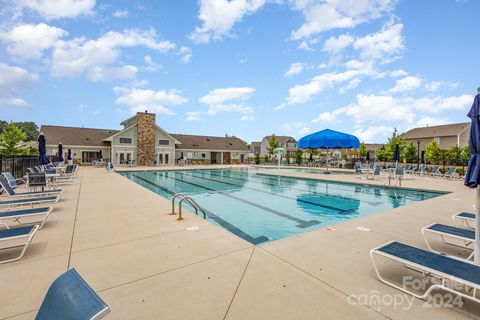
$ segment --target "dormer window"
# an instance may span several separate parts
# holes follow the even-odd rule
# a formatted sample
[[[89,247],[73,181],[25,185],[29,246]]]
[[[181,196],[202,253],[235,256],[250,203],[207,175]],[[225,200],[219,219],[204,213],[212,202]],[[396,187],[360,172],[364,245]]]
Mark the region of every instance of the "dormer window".
[[[126,137],[120,137],[119,140],[120,143],[123,144],[131,144],[132,142],[132,138]]]
[[[169,142],[171,141],[167,140],[160,139],[158,142],[159,145],[168,145],[171,143]]]

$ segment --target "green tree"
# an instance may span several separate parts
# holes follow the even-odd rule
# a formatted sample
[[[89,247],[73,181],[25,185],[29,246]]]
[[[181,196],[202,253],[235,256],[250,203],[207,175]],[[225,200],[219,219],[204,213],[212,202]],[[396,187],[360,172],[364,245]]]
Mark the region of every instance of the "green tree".
[[[303,151],[301,149],[297,149],[295,155],[295,160],[296,164],[301,164],[302,160]]]
[[[417,148],[412,144],[414,143],[410,143],[409,146],[408,144],[404,150],[403,158],[409,163],[415,163],[418,161],[418,157]]]
[[[405,153],[406,145],[406,144],[405,140],[400,137],[396,128],[395,128],[392,134],[392,135],[388,140],[387,144],[383,147],[380,148],[377,154],[377,158],[380,160],[385,161],[392,160],[393,158],[395,147],[398,143],[400,150],[401,157],[402,159]]]
[[[26,140],[29,141],[36,141],[39,135],[39,129],[37,125],[33,122],[15,122],[14,124],[23,130],[26,134],[27,135]]]
[[[260,157],[258,153],[255,155],[255,161],[254,159],[256,165],[260,164]]]
[[[466,146],[462,148],[461,156],[460,159],[462,163],[465,163],[469,161],[470,157],[470,150],[469,146]]]
[[[27,149],[22,147],[18,147],[18,144],[26,139],[27,135],[22,129],[17,126],[13,124],[8,124],[0,135],[0,153],[5,154],[25,154],[27,151]]]
[[[425,159],[428,163],[432,164],[436,164],[440,163],[441,159],[441,150],[438,144],[434,141],[431,142],[431,143],[426,146],[425,153]]]
[[[0,120],[0,135],[4,130],[5,128],[8,124],[8,122],[6,121]]]
[[[462,148],[456,145],[454,146],[452,146],[448,151],[448,156],[451,162],[456,165],[461,164],[462,152]]]
[[[359,150],[359,156],[361,157],[365,157],[367,156],[368,152],[366,145],[363,141],[360,145]]]
[[[276,138],[275,134],[272,134],[270,138],[268,140],[269,144],[267,148],[267,150],[268,154],[272,155],[274,149],[279,147],[280,145]]]
[[[440,148],[439,157],[439,161],[442,165],[444,170],[448,162],[449,158],[449,150],[441,149]]]
[[[377,159],[380,161],[387,161],[388,159],[387,151],[386,146],[387,145],[383,145],[378,149],[377,154]]]

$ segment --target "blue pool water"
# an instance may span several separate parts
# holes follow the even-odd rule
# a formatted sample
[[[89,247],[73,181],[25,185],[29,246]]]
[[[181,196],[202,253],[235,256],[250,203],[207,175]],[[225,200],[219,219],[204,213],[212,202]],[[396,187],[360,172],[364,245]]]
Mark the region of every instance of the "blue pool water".
[[[190,196],[207,212],[207,219],[225,228],[249,242],[256,244],[281,238],[334,224],[432,198],[441,195],[440,193],[401,189],[393,189],[357,184],[350,184],[284,177],[260,175],[253,169],[234,169],[228,170],[215,169],[211,170],[191,170],[120,172],[120,174],[170,200],[173,194],[180,192]]]
[[[343,174],[352,175],[355,173],[352,171],[342,171],[333,169],[329,169],[328,171],[325,169],[319,169],[299,168],[285,168],[283,167],[279,169],[274,167],[261,167],[258,169],[265,170],[278,170],[288,172],[298,172],[316,174],[327,174],[325,173],[332,174]]]

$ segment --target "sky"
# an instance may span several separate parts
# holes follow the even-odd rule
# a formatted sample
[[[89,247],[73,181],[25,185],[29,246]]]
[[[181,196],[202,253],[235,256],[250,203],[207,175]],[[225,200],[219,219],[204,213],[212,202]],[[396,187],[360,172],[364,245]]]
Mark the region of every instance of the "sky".
[[[268,134],[289,135],[296,138],[327,128],[355,134],[365,143],[385,142],[396,127],[401,132],[417,127],[469,121],[466,116],[480,82],[478,19],[480,1],[474,0],[225,0],[176,1],[24,0],[0,0],[0,121],[34,121],[39,124],[118,129],[121,121],[142,110],[157,113],[157,124],[170,133],[210,135],[234,135],[248,142],[259,141]]]

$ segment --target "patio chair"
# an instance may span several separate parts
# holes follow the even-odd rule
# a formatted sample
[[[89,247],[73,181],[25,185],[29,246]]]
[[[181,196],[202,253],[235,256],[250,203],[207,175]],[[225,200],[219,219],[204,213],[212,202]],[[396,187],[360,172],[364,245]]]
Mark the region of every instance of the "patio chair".
[[[37,204],[48,203],[54,203],[58,202],[59,198],[58,196],[46,196],[44,197],[21,198],[15,197],[0,198],[0,208],[4,207],[11,208],[27,205],[33,206]]]
[[[427,234],[438,235],[442,241],[446,244],[453,246],[460,247],[464,249],[472,250],[467,259],[471,259],[473,257],[473,245],[475,238],[475,231],[442,224],[435,223],[422,228],[422,235],[429,250],[439,254],[443,254],[443,252],[432,249]],[[457,242],[448,241],[450,239]]]
[[[366,178],[369,179],[375,180],[376,177],[380,177],[381,173],[381,167],[377,165],[373,168],[373,170],[371,174],[370,175],[368,171],[366,174]]]
[[[18,183],[22,182],[24,185],[26,182],[26,180],[24,179],[15,179],[11,173],[9,172],[5,172],[2,174],[5,179],[8,183],[12,189],[14,189],[18,187]]]
[[[34,320],[48,320],[52,319],[73,320],[93,320],[100,319],[107,315],[110,311],[109,307],[78,273],[74,268],[72,268],[59,276],[50,286]]]
[[[8,228],[9,226],[4,220],[12,220],[22,225],[29,224],[29,225],[34,224],[38,224],[40,229],[43,227],[53,209],[52,207],[42,207],[38,208],[34,208],[17,210],[4,211],[0,211],[0,223]],[[44,217],[41,221],[29,222],[25,223],[21,222],[20,219],[34,217],[41,216],[43,215]]]
[[[459,178],[460,176],[456,171],[457,168],[455,167],[450,167],[448,171],[444,176],[444,177],[452,179],[455,178]]]
[[[425,164],[420,164],[420,165],[417,172],[416,173],[416,174],[420,175],[424,175],[428,172],[426,172],[426,168]]]
[[[401,181],[405,179],[405,168],[402,166],[397,166],[397,168],[395,170],[395,179],[398,180],[399,184],[400,187],[401,185]]]
[[[440,166],[433,166],[431,172],[428,174],[431,176],[440,176],[442,175],[440,171]]]
[[[454,214],[452,217],[453,220],[456,221],[458,226],[464,226],[475,230],[475,226],[476,214],[474,213],[465,212],[461,211]]]
[[[362,174],[362,169],[360,164],[358,163],[357,162],[354,166],[354,174]]]
[[[480,267],[467,260],[463,260],[431,252],[394,241],[392,241],[372,249],[370,255],[376,275],[381,282],[408,294],[420,299],[427,299],[431,292],[435,290],[443,290],[476,302],[480,302],[476,294],[480,288]],[[423,293],[408,287],[408,283],[400,284],[381,276],[375,257],[382,257],[399,263],[409,270],[413,270],[420,271],[419,275],[426,277],[431,281],[432,285],[427,288]]]
[[[38,225],[34,225],[30,226],[25,226],[0,230],[0,241],[1,249],[9,249],[19,247],[23,247],[23,248],[18,256],[13,258],[8,259],[0,260],[0,264],[16,261],[22,258],[24,255],[35,234],[39,227]],[[19,240],[24,240],[26,241],[19,246]],[[3,243],[7,243],[7,245],[3,246]]]
[[[16,197],[28,197],[43,196],[56,195],[60,196],[63,192],[63,190],[58,189],[41,191],[37,191],[25,192],[17,193],[13,190],[5,179],[1,176],[0,177],[0,186],[9,196],[9,198]]]

